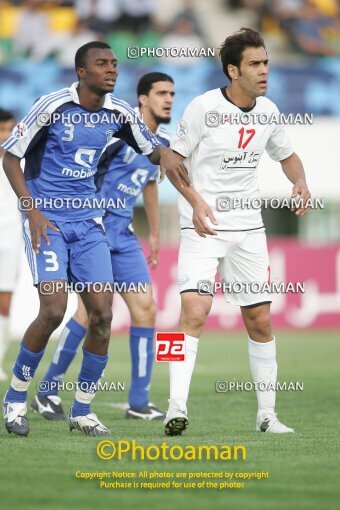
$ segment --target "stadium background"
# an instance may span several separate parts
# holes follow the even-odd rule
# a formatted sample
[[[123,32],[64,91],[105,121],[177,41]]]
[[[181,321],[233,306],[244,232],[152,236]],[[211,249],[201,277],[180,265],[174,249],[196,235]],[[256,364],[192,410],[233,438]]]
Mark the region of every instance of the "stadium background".
[[[196,0],[191,2],[176,0],[108,0],[64,2],[28,1],[0,2],[0,106],[13,110],[19,120],[38,96],[58,89],[74,81],[73,60],[75,50],[87,41],[100,38],[110,42],[120,61],[116,94],[134,104],[136,83],[143,73],[153,70],[163,70],[173,76],[177,88],[172,122],[169,127],[172,134],[186,104],[199,93],[227,84],[218,59],[201,58],[197,61],[149,58],[128,60],[127,46],[185,46],[217,47],[227,35],[245,25],[263,31],[271,63],[269,95],[284,113],[314,113],[312,126],[287,126],[295,151],[302,157],[313,197],[324,198],[325,206],[299,219],[285,209],[263,211],[269,242],[273,280],[282,281],[306,281],[306,295],[279,296],[273,307],[273,317],[278,333],[279,380],[304,381],[304,392],[281,392],[278,398],[278,410],[287,424],[295,427],[297,433],[284,438],[253,433],[256,406],[254,393],[242,392],[215,393],[216,380],[249,381],[245,334],[234,330],[241,327],[238,309],[226,304],[221,296],[216,296],[208,330],[202,337],[189,402],[191,425],[182,442],[189,444],[246,444],[248,455],[245,465],[228,463],[227,470],[270,471],[270,479],[264,482],[250,481],[245,491],[185,491],[103,492],[93,483],[85,485],[71,475],[77,470],[94,470],[220,471],[221,462],[178,463],[102,463],[95,456],[96,440],[75,433],[68,435],[65,423],[50,423],[29,412],[31,431],[28,440],[18,440],[1,431],[0,500],[5,509],[14,507],[61,509],[108,508],[109,504],[125,508],[185,508],[189,506],[262,510],[314,510],[338,508],[338,461],[335,456],[339,441],[339,390],[338,377],[340,309],[340,218],[339,155],[340,110],[339,9],[336,0]],[[161,235],[162,239],[160,268],[153,273],[158,305],[158,329],[175,329],[180,308],[176,280],[176,259],[179,235],[175,190],[165,181],[160,187]],[[162,428],[159,423],[126,422],[121,408],[127,394],[98,392],[93,409],[113,430],[113,439],[134,439],[145,446],[163,442]],[[24,254],[12,311],[12,336],[18,341],[37,310],[38,302]],[[127,388],[130,365],[126,332],[116,332],[110,346],[110,360],[104,378],[109,381],[125,381]],[[278,166],[264,154],[259,170],[262,197],[288,197],[292,188]],[[168,393],[167,364],[156,364],[150,398],[164,409]],[[126,329],[129,323],[126,307],[116,298],[114,308],[113,331]],[[145,215],[140,204],[136,209],[135,227],[138,234],[147,242]],[[48,347],[36,376],[40,381],[46,370],[54,348],[53,342]],[[9,373],[18,350],[18,342],[12,342],[5,369]],[[80,359],[80,352],[66,377],[68,381],[77,381]],[[65,391],[61,394],[66,410],[71,406],[74,393]],[[67,319],[74,309],[75,301],[71,296]],[[36,388],[31,384],[29,400],[33,397]],[[5,393],[6,383],[0,383],[1,395]],[[179,444],[178,438],[169,438],[168,443]]]
[[[294,328],[340,326],[340,308],[340,190],[337,184],[339,165],[338,138],[340,130],[340,51],[339,8],[336,0],[229,0],[197,1],[109,0],[82,0],[73,2],[28,0],[0,3],[0,105],[14,111],[19,120],[39,96],[63,87],[75,81],[73,63],[75,50],[89,40],[102,39],[110,43],[119,59],[119,76],[115,93],[132,104],[136,104],[136,83],[143,73],[155,70],[167,72],[175,79],[176,94],[170,131],[173,135],[185,107],[191,99],[209,89],[226,85],[226,79],[221,70],[217,48],[227,35],[245,25],[263,31],[271,65],[268,96],[277,103],[283,113],[314,114],[314,124],[287,126],[294,148],[303,160],[313,198],[324,198],[324,209],[315,209],[304,218],[299,219],[286,209],[265,209],[263,213],[269,239],[272,281],[305,281],[306,295],[280,295],[273,302],[274,325]],[[176,328],[179,306],[176,278],[176,260],[179,235],[176,205],[176,191],[167,180],[159,188],[162,244],[160,267],[152,273],[159,311],[157,325],[160,330]],[[14,336],[21,336],[38,306],[37,294],[32,287],[27,262],[23,256],[19,284],[13,301],[12,330]],[[214,58],[160,58],[154,57],[128,58],[128,46],[148,47],[191,46],[216,49]],[[290,195],[291,186],[277,165],[264,155],[259,169],[261,196],[282,198]],[[239,310],[224,303],[223,296],[216,296],[207,327],[228,329],[242,327]],[[114,306],[113,332],[129,326],[128,312],[122,300],[117,296]],[[141,239],[148,239],[145,215],[140,201],[136,209],[134,226]],[[75,297],[71,296],[67,317],[75,307]],[[20,323],[14,319],[20,314]]]

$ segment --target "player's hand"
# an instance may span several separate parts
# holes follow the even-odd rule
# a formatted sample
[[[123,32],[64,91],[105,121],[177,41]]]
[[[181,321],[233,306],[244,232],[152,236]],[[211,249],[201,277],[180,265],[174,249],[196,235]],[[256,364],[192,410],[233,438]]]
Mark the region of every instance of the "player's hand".
[[[158,265],[159,261],[159,253],[160,245],[159,236],[151,235],[149,237],[149,243],[150,253],[148,257],[147,258],[148,263],[150,264],[152,269],[156,269]]]
[[[50,241],[47,234],[47,226],[54,230],[60,232],[60,230],[52,223],[41,213],[39,209],[34,209],[26,213],[29,223],[30,232],[31,236],[31,240],[34,252],[39,254],[39,249],[41,245],[41,235],[49,246],[50,245]]]
[[[217,232],[210,228],[206,220],[207,217],[214,225],[217,225],[217,222],[212,210],[206,202],[203,200],[193,207],[193,222],[195,229],[199,236],[204,238],[208,235],[217,235]]]
[[[162,177],[166,173],[169,179],[175,187],[183,188],[185,186],[191,186],[190,180],[188,176],[188,172],[183,162],[183,157],[168,148],[161,151],[160,160],[161,181]]]
[[[308,206],[308,201],[311,197],[311,193],[310,193],[306,183],[303,181],[299,181],[293,186],[291,198],[296,200],[299,204],[298,207],[291,209],[297,216],[301,216],[305,215],[308,211],[309,207]]]

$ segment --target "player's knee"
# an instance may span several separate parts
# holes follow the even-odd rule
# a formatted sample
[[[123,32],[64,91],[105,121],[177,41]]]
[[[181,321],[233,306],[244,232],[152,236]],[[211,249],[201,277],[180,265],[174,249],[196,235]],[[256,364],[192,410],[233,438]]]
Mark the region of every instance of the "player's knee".
[[[104,307],[101,309],[96,309],[91,312],[89,318],[89,328],[94,331],[99,335],[107,336],[109,334],[111,327],[112,315],[112,311],[111,307]]]
[[[46,329],[53,331],[60,325],[63,320],[66,310],[66,306],[60,304],[60,305],[54,303],[53,305],[48,305],[41,308],[39,314],[41,320],[45,322]]]
[[[200,303],[193,303],[190,308],[186,307],[182,309],[181,318],[181,323],[184,323],[189,326],[193,329],[199,329],[203,327],[207,318],[209,311],[206,306]]]
[[[132,323],[137,326],[144,327],[152,327],[154,324],[156,319],[157,309],[156,305],[151,294],[146,295],[136,295],[136,299],[128,303],[129,309],[131,316]]]
[[[248,326],[254,336],[266,337],[266,336],[271,334],[271,324],[270,313],[266,311],[256,311],[256,309],[253,309],[253,313],[250,313],[248,317]]]
[[[156,319],[157,308],[155,303],[153,299],[151,299],[151,301],[146,304],[140,311],[139,316],[140,314],[140,319],[150,324],[154,324]]]

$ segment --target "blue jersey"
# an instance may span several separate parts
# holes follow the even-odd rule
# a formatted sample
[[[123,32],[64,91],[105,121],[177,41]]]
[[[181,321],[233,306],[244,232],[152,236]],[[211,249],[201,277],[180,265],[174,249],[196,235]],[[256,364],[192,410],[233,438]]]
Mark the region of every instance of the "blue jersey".
[[[121,140],[113,138],[106,147],[100,159],[97,172],[95,179],[98,199],[104,200],[107,204],[106,215],[116,215],[128,219],[133,217],[133,208],[137,198],[150,180],[158,180],[159,167],[151,163],[148,158],[135,152],[131,147]],[[159,143],[169,147],[170,144],[170,138],[166,129],[160,125],[155,135]]]
[[[159,143],[157,139],[144,124],[130,105],[110,94],[106,94],[102,110],[92,112],[79,105],[76,82],[70,87],[42,97],[37,101],[28,114],[15,128],[11,137],[3,144],[3,148],[19,158],[25,158],[25,177],[28,188],[33,198],[41,199],[39,208],[49,219],[63,221],[78,221],[103,216],[103,210],[94,199],[96,190],[94,180],[99,160],[104,148],[113,136],[125,141],[137,153],[149,155]]]

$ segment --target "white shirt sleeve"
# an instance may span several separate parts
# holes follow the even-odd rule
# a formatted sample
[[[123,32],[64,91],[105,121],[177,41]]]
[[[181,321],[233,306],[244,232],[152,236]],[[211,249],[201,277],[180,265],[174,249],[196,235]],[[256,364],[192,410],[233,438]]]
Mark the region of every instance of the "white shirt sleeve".
[[[281,124],[274,124],[274,128],[270,137],[268,140],[265,148],[267,152],[271,159],[278,162],[283,160],[287,158],[292,155],[293,151],[289,138],[284,128]],[[279,110],[275,107],[275,113],[279,118]]]
[[[198,96],[188,105],[180,122],[177,128],[176,135],[171,144],[171,148],[186,158],[190,156],[201,139],[205,121],[203,105],[201,96]]]

